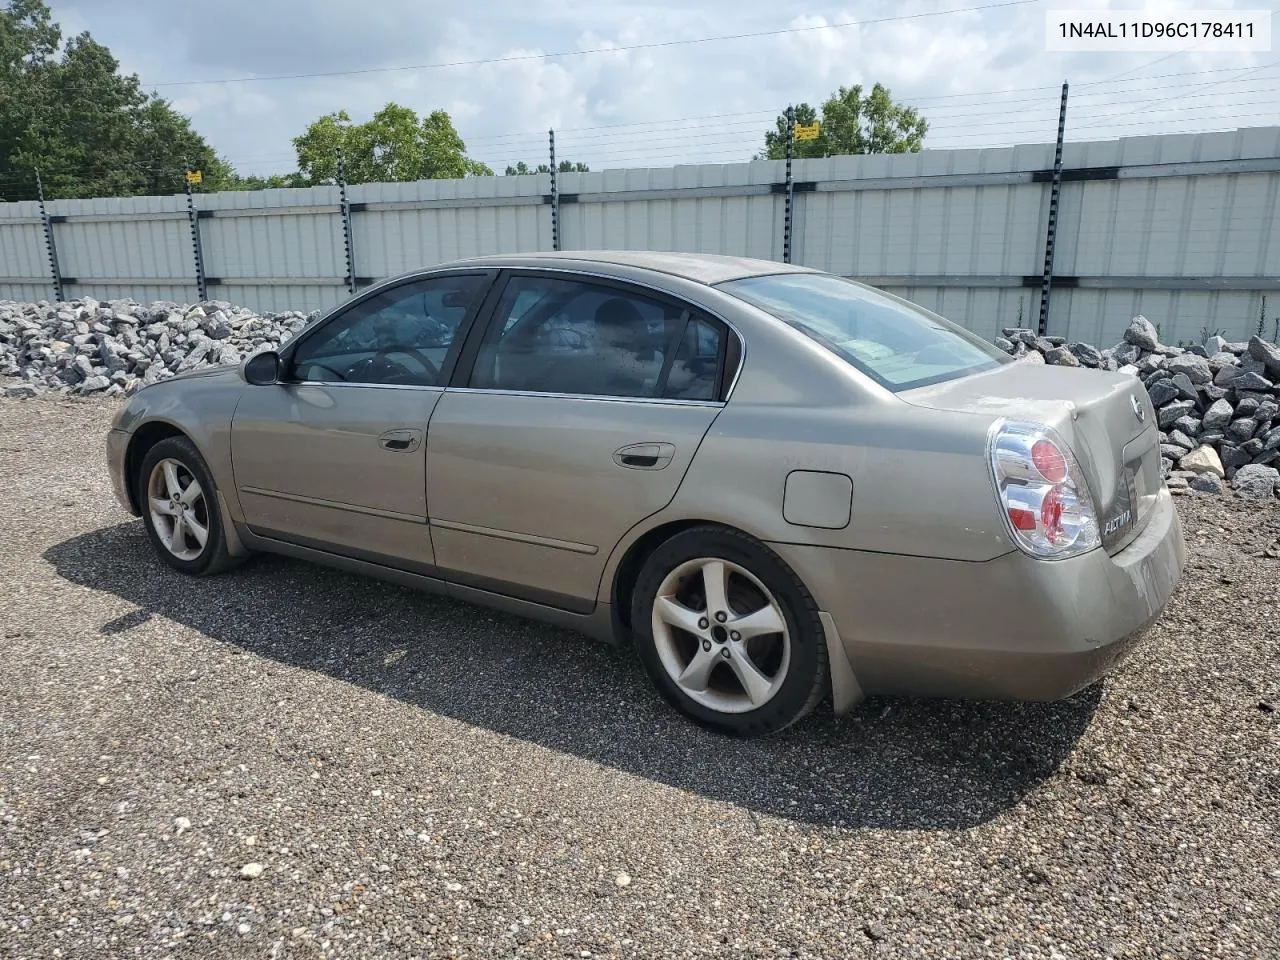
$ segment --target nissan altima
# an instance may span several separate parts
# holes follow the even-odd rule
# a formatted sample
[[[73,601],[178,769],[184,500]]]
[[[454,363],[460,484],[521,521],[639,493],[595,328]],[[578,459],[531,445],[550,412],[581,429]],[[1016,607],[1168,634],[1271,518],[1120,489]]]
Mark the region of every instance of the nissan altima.
[[[634,648],[661,695],[697,722],[740,736],[767,734],[790,725],[826,698],[841,712],[868,694],[1045,700],[1067,697],[1108,672],[1159,615],[1180,576],[1186,553],[1177,515],[1161,477],[1155,412],[1139,380],[1122,373],[1018,363],[976,335],[905,300],[826,272],[766,261],[689,253],[576,252],[467,259],[383,281],[307,325],[279,348],[233,366],[197,370],[141,388],[123,403],[106,443],[117,498],[142,521],[161,560],[186,575],[215,575],[256,551],[290,555],[504,609]]]

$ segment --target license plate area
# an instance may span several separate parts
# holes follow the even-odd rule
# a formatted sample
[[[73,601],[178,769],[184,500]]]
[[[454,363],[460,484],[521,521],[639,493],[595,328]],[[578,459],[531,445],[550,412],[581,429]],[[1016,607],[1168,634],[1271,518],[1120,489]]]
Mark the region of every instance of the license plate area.
[[[1102,522],[1102,538],[1104,546],[1111,554],[1123,548],[1141,531],[1158,498],[1162,482],[1160,477],[1158,449],[1151,445],[1146,451],[1125,457],[1112,508]],[[1129,454],[1144,441],[1140,438],[1125,448],[1124,454]]]

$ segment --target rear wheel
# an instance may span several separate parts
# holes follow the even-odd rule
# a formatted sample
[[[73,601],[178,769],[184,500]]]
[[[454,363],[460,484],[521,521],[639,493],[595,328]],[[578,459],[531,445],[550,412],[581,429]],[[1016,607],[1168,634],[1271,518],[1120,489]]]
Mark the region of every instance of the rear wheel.
[[[640,571],[632,601],[632,622],[640,657],[654,683],[666,699],[700,724],[740,736],[757,736],[779,731],[809,713],[821,698],[828,682],[827,650],[816,604],[793,571],[767,546],[740,532],[708,525],[681,532],[653,551]]]
[[[192,443],[186,437],[169,437],[155,444],[144,457],[136,480],[144,523],[153,545],[163,560],[175,569],[193,576],[213,575],[235,564],[228,553],[215,484],[206,464]]]

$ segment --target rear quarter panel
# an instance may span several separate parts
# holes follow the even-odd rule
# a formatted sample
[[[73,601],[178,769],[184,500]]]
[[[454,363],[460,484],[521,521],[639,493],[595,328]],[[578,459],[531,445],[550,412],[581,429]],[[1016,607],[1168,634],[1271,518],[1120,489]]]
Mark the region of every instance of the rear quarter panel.
[[[1014,550],[997,506],[986,456],[987,433],[993,418],[915,407],[859,375],[827,350],[782,325],[743,318],[747,347],[739,380],[728,403],[710,427],[673,501],[632,531],[615,550],[602,583],[602,600],[625,551],[649,530],[675,521],[707,521],[733,526],[767,542],[985,562]],[[848,524],[838,529],[788,523],[783,508],[787,477],[795,469],[843,474],[853,481]]]

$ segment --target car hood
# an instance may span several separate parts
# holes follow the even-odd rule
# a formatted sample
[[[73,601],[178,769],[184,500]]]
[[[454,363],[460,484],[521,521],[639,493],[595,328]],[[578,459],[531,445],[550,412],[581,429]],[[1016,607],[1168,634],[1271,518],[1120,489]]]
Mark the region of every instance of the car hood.
[[[160,382],[167,382],[205,378],[233,378],[239,376],[239,364],[226,364],[199,368],[179,373]]]
[[[900,393],[903,401],[926,408],[1045,423],[1057,430],[1074,452],[1093,494],[1104,533],[1103,542],[1109,551],[1119,550],[1139,534],[1161,488],[1157,417],[1143,384],[1127,373],[1013,362],[985,372]]]

